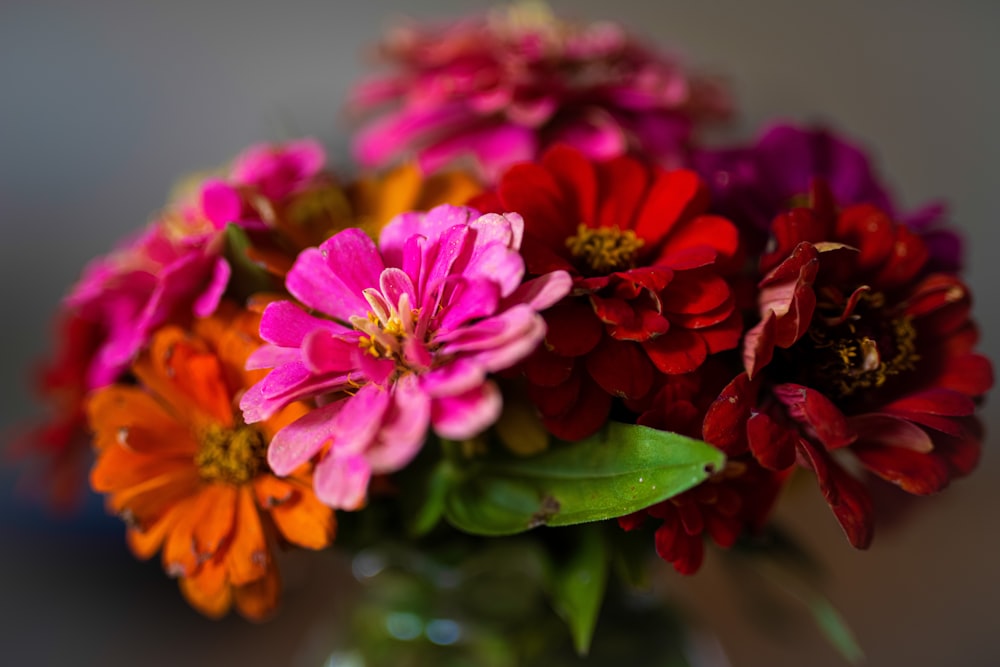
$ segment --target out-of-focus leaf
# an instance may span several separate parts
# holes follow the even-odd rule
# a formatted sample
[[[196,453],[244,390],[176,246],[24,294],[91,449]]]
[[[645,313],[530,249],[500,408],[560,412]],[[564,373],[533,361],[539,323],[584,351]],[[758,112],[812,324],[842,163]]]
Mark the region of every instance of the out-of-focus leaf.
[[[588,526],[577,531],[580,539],[571,555],[565,563],[553,566],[551,593],[553,606],[568,625],[576,652],[582,656],[588,653],[607,586],[610,556],[606,542],[598,526]]]
[[[254,262],[248,257],[247,250],[252,246],[249,238],[244,230],[236,224],[228,223],[223,234],[224,244],[224,255],[232,269],[232,275],[230,281],[230,289],[238,298],[243,299],[255,293],[269,291],[274,289],[274,282],[272,277],[265,269]]]

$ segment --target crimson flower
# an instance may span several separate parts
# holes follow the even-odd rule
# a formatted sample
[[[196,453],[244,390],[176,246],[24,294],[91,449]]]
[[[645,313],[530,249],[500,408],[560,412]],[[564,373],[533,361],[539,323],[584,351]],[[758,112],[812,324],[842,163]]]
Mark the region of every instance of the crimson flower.
[[[709,203],[706,188],[695,173],[685,170],[666,171],[628,157],[593,162],[572,147],[560,146],[548,150],[538,163],[520,163],[504,173],[495,192],[477,198],[472,205],[490,211],[516,211],[523,216],[525,228],[522,252],[530,276],[563,269],[574,278],[571,294],[543,315],[548,327],[544,345],[523,365],[531,396],[541,413],[546,426],[555,436],[573,441],[591,434],[606,422],[614,396],[634,401],[648,394],[657,375],[688,373],[698,368],[709,354],[736,347],[742,328],[730,285],[721,273],[738,251],[737,229],[726,219],[704,213]]]
[[[913,494],[924,495],[944,489],[952,478],[969,473],[977,465],[981,443],[980,427],[974,415],[976,403],[993,385],[991,362],[974,351],[978,335],[970,316],[970,292],[957,276],[928,269],[928,247],[918,235],[871,204],[858,204],[837,210],[824,184],[813,188],[811,207],[796,208],[778,217],[773,224],[773,250],[762,257],[759,298],[760,322],[746,333],[743,352],[745,371],[727,386],[706,415],[705,438],[734,456],[748,451],[766,468],[783,471],[797,465],[813,470],[824,495],[853,545],[864,549],[873,537],[873,508],[866,487],[835,460],[848,453],[865,469]]]

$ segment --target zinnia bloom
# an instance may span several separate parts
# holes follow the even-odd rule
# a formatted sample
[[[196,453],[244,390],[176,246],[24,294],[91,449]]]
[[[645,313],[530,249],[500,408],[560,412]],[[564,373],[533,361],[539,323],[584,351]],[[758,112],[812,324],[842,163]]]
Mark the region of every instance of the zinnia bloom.
[[[179,578],[181,591],[192,605],[207,616],[223,616],[233,604],[247,618],[259,620],[273,612],[279,600],[280,581],[267,535],[275,530],[287,542],[315,550],[331,543],[335,525],[332,511],[314,498],[308,465],[281,480],[272,474],[266,463],[266,447],[274,432],[306,412],[301,404],[290,405],[259,425],[246,426],[235,404],[243,388],[262,374],[243,371],[246,355],[260,343],[254,336],[258,317],[226,305],[217,316],[195,322],[193,334],[171,325],[157,331],[151,344],[131,368],[140,385],[115,384],[94,393],[87,407],[98,456],[90,477],[94,490],[107,494],[108,507],[128,521],[128,543],[137,557],[148,558],[161,549],[165,571]]]
[[[524,224],[517,214],[482,216],[474,209],[442,206],[427,213],[405,213],[383,229],[378,246],[358,228],[341,231],[317,248],[302,251],[286,280],[286,288],[301,304],[326,318],[311,315],[291,301],[277,301],[265,308],[260,335],[270,344],[251,355],[250,367],[275,369],[245,394],[241,403],[248,424],[267,419],[294,399],[316,398],[319,407],[277,433],[267,453],[271,468],[284,475],[319,453],[315,482],[318,497],[333,508],[356,509],[364,504],[370,475],[400,470],[416,455],[430,426],[442,438],[463,439],[477,435],[495,422],[501,411],[500,392],[486,374],[509,368],[531,353],[544,336],[545,324],[537,312],[564,297],[571,283],[564,272],[554,272],[522,285],[524,266],[519,253]]]
[[[415,154],[423,170],[430,172],[463,155],[473,158],[491,183],[506,166],[536,157],[553,143],[570,143],[592,158],[608,158],[634,151],[676,164],[682,157],[695,124],[727,115],[729,107],[725,93],[713,82],[687,74],[677,60],[658,53],[637,42],[620,27],[609,23],[579,24],[560,21],[539,3],[522,3],[487,15],[444,26],[415,25],[398,28],[382,46],[381,53],[397,71],[356,88],[352,106],[364,112],[390,103],[396,108],[363,130],[355,144],[356,157],[366,166],[384,165],[402,155]]]
[[[944,225],[945,206],[938,201],[913,212],[903,213],[875,171],[870,157],[864,150],[833,131],[823,127],[803,128],[787,124],[777,124],[764,130],[754,145],[720,149],[704,149],[694,152],[694,165],[712,188],[713,208],[740,225],[751,247],[763,247],[773,219],[792,206],[806,199],[813,179],[821,179],[827,183],[836,201],[842,205],[870,203],[921,235],[931,254],[929,261],[935,269],[954,271],[960,269],[962,256],[962,238]]]
[[[566,270],[573,278],[573,293],[545,314],[548,331],[544,344],[523,367],[533,395],[550,431],[559,438],[575,440],[595,432],[607,420],[614,396],[636,401],[649,393],[657,374],[682,374],[696,370],[709,354],[736,347],[741,333],[741,322],[730,286],[721,273],[739,249],[737,229],[725,218],[704,214],[709,204],[706,188],[695,173],[685,170],[666,171],[627,157],[593,163],[573,148],[563,146],[551,148],[539,163],[521,163],[503,174],[495,192],[473,201],[473,205],[492,211],[516,210],[524,217],[525,235],[522,250],[529,274],[538,275],[554,270]]]
[[[865,469],[911,493],[922,495],[942,490],[952,478],[969,473],[979,460],[981,432],[974,415],[976,403],[994,383],[990,361],[973,351],[979,334],[970,317],[970,291],[955,275],[928,270],[928,248],[920,237],[872,204],[855,204],[838,211],[822,184],[814,190],[812,207],[793,209],[773,222],[774,249],[762,258],[759,303],[761,321],[747,333],[744,343],[745,372],[733,380],[710,409],[704,427],[706,439],[734,456],[749,450],[764,467],[783,471],[797,464],[815,471],[821,490],[854,546],[865,548],[873,537],[873,509],[866,488],[834,459],[835,449],[851,454]]]

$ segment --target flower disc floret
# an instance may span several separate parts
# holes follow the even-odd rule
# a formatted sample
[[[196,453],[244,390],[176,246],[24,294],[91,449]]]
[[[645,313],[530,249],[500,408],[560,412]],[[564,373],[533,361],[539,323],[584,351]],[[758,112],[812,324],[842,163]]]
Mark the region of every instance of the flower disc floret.
[[[349,228],[301,254],[287,277],[286,288],[311,314],[290,300],[271,303],[262,315],[261,336],[269,343],[251,357],[250,367],[274,369],[244,395],[241,404],[248,424],[264,419],[292,400],[314,398],[319,407],[279,432],[271,443],[267,460],[276,472],[290,471],[319,453],[315,488],[319,497],[333,508],[356,509],[364,505],[369,476],[401,469],[416,455],[430,427],[443,438],[462,439],[473,437],[492,425],[502,410],[499,391],[487,374],[508,369],[532,353],[544,336],[545,324],[538,312],[561,299],[570,290],[571,278],[559,270],[523,284],[524,264],[519,252],[524,223],[517,213],[483,215],[471,208],[440,206],[427,213],[407,213],[396,218],[383,230],[378,246],[361,231]]]

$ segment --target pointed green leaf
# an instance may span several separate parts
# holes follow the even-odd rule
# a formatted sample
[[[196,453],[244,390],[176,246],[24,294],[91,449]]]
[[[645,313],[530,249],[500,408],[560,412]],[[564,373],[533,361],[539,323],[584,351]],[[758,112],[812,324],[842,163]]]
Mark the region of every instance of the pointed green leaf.
[[[552,604],[569,628],[576,652],[582,656],[588,654],[607,585],[609,565],[609,556],[607,544],[600,530],[595,526],[589,526],[580,531],[580,540],[568,561],[554,569],[551,588]]]
[[[247,254],[247,250],[251,245],[250,239],[242,228],[230,222],[226,227],[224,233],[224,254],[232,269],[229,290],[242,300],[255,293],[267,291],[274,289],[274,281],[272,277],[264,268],[253,262]]]
[[[725,464],[725,454],[705,443],[676,434],[640,426],[612,422],[600,433],[575,443],[554,443],[547,452],[528,458],[499,455],[466,463],[450,488],[445,501],[445,517],[452,525],[466,532],[482,535],[506,535],[525,531],[540,525],[564,526],[617,517],[648,507],[694,487]]]

